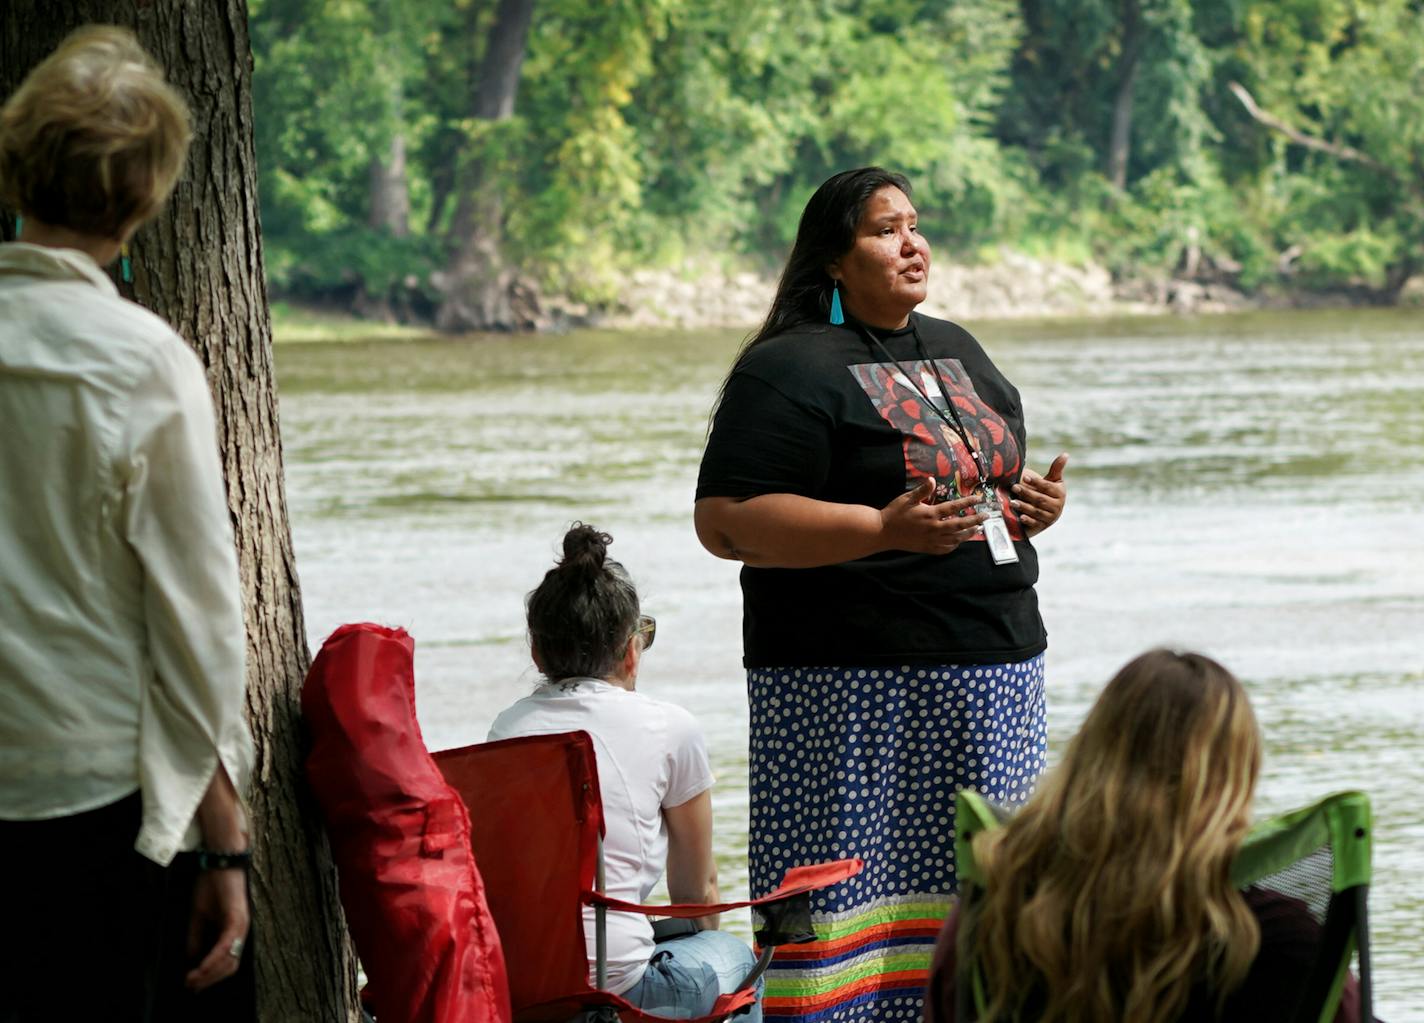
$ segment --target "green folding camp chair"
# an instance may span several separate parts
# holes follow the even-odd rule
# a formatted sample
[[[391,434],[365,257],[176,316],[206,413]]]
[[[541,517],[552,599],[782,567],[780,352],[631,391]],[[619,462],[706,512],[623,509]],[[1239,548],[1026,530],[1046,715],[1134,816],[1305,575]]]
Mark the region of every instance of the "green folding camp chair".
[[[1345,792],[1328,796],[1313,805],[1256,824],[1233,862],[1232,878],[1239,887],[1255,886],[1301,900],[1322,928],[1313,968],[1305,979],[1294,1019],[1327,1023],[1335,1016],[1352,956],[1358,954],[1359,1019],[1366,1021],[1373,1019],[1368,934],[1367,897],[1371,873],[1372,823],[1368,798],[1360,792]],[[971,904],[982,881],[972,849],[972,838],[982,830],[999,826],[1009,814],[972,791],[961,791],[958,796],[955,846],[961,903]],[[980,975],[971,962],[958,962],[956,1021],[978,1020],[987,1002]]]

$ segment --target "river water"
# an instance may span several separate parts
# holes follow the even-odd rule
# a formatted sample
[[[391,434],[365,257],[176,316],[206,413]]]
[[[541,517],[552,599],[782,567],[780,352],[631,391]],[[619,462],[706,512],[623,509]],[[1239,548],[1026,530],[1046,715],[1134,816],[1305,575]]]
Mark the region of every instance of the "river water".
[[[1424,1020],[1424,464],[1424,314],[1393,311],[1346,311],[1234,316],[974,325],[994,359],[1024,394],[1031,465],[1043,472],[1058,450],[1070,451],[1068,513],[1039,539],[1042,611],[1047,625],[1051,749],[1060,749],[1100,687],[1129,656],[1158,643],[1201,649],[1220,659],[1246,682],[1267,739],[1258,804],[1275,813],[1345,787],[1366,790],[1377,814],[1372,919],[1378,1013],[1388,1020]],[[431,749],[481,741],[494,715],[537,682],[524,641],[521,601],[551,563],[566,525],[579,518],[610,532],[660,629],[644,665],[640,688],[689,707],[705,724],[716,772],[716,842],[725,896],[745,897],[746,715],[736,566],[705,554],[691,531],[692,494],[710,404],[740,337],[720,331],[277,345],[290,509],[312,648],[340,622],[370,620],[407,627],[417,639],[418,714]]]

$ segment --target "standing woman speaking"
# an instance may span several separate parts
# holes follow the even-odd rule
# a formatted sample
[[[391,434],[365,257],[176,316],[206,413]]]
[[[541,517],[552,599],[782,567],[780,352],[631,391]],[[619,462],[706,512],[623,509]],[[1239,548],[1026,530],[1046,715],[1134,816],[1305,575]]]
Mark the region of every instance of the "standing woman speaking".
[[[771,890],[783,869],[802,862],[863,856],[865,873],[812,902],[817,940],[773,961],[763,1002],[768,1019],[918,1020],[934,936],[955,892],[953,795],[964,786],[1011,805],[1025,799],[1043,766],[1046,740],[1042,662],[1046,639],[1034,591],[1038,563],[1030,538],[1059,519],[1066,499],[1061,454],[1044,477],[1025,469],[1025,435],[1019,394],[967,330],[913,311],[925,298],[931,257],[904,176],[873,167],[839,173],[809,199],[767,320],[739,354],[721,393],[700,471],[695,518],[698,537],[710,553],[743,563],[744,653],[750,703],[751,881],[754,896]]]

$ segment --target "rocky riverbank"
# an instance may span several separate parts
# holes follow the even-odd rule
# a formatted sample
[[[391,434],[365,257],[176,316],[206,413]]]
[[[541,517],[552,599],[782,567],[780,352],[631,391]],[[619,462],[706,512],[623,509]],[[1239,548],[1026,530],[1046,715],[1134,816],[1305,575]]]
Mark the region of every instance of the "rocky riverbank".
[[[1256,308],[1304,304],[1288,296],[1250,296],[1225,284],[1171,279],[1116,281],[1101,265],[1075,266],[1045,261],[1006,249],[993,264],[972,266],[938,263],[932,270],[928,298],[920,308],[929,315],[964,321],[989,319],[1230,312]],[[682,270],[640,270],[630,273],[618,289],[620,299],[615,307],[597,311],[575,304],[546,303],[552,318],[567,325],[594,325],[617,328],[694,327],[752,327],[765,316],[775,289],[776,279],[751,273],[689,267]]]
[[[1106,268],[1095,265],[1078,266],[1038,259],[1003,249],[992,263],[971,266],[941,262],[932,267],[928,298],[920,308],[927,314],[968,323],[984,320],[1224,313],[1263,309],[1369,306],[1380,303],[1379,295],[1365,287],[1323,293],[1282,287],[1248,294],[1227,283],[1154,276],[1115,280]],[[596,306],[525,288],[521,292],[521,317],[525,330],[558,331],[583,328],[640,329],[754,328],[765,317],[777,282],[772,276],[706,264],[672,269],[643,269],[624,273],[611,282],[612,304]],[[295,309],[280,302],[287,339],[322,340],[351,334],[350,326],[331,328],[332,314],[343,322],[353,311],[349,305],[313,307],[298,302]],[[371,315],[370,309],[356,311],[356,321],[402,336],[430,331],[430,321],[422,316]],[[1415,277],[1398,297],[1401,304],[1424,309],[1424,277]]]

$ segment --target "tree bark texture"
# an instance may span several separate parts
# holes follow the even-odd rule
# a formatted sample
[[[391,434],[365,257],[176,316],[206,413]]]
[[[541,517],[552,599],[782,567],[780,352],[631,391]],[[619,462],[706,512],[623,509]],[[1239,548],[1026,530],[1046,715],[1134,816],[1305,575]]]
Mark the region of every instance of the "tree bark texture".
[[[1139,71],[1144,29],[1137,0],[1126,0],[1123,11],[1123,34],[1120,64],[1121,75],[1112,108],[1112,118],[1108,154],[1108,178],[1119,192],[1126,188],[1131,142],[1131,135],[1136,83]]]
[[[393,134],[384,154],[374,155],[369,168],[370,202],[368,225],[378,230],[383,230],[397,238],[408,237],[411,208],[407,175],[407,148],[404,128],[398,127]],[[400,124],[404,106],[404,91],[398,81],[390,87],[387,100],[393,120]]]
[[[505,259],[503,248],[503,207],[499,185],[483,152],[484,142],[476,138],[464,147],[456,177],[456,206],[452,221],[453,253],[444,273],[438,274],[435,281],[443,296],[436,317],[437,328],[447,331],[528,329],[535,324],[533,292],[520,286],[516,275]],[[475,73],[472,115],[478,121],[498,122],[513,115],[532,14],[534,0],[501,0],[486,40],[484,54]]]
[[[203,358],[216,407],[220,447],[240,564],[247,632],[247,710],[258,753],[249,805],[255,860],[252,876],[255,966],[259,1017],[264,1022],[356,1019],[355,962],[340,907],[334,867],[317,811],[301,785],[300,688],[309,660],[287,512],[258,209],[251,101],[251,62],[245,0],[64,0],[5,0],[0,5],[0,96],[5,96],[72,28],[95,21],[132,27],[192,107],[194,136],[186,171],[165,211],[134,238],[132,297],[172,324]]]
[[[397,133],[393,138],[384,156],[373,158],[370,167],[370,206],[368,222],[371,227],[385,231],[394,237],[405,238],[409,236],[410,199],[406,173],[406,141],[403,133]]]
[[[398,130],[392,137],[384,153],[371,158],[368,171],[369,196],[368,227],[396,238],[409,238],[410,201],[406,169],[406,143],[403,131]],[[352,303],[355,310],[362,317],[388,323],[399,322],[393,300],[393,289],[371,292],[363,281]],[[399,90],[396,90],[395,103],[399,105]]]
[[[475,117],[487,120],[501,120],[512,116],[530,27],[534,0],[500,0],[496,18],[489,32],[485,52],[480,64],[473,113]]]

